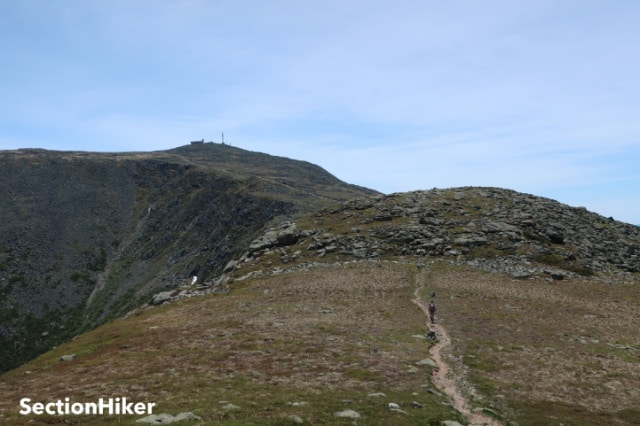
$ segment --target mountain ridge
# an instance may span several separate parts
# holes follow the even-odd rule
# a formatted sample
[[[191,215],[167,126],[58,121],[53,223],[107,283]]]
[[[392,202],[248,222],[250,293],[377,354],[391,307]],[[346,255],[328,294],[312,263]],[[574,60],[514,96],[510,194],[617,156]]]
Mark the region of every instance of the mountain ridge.
[[[218,274],[227,262],[267,223],[277,217],[314,209],[334,201],[377,192],[342,182],[319,167],[289,159],[251,152],[219,144],[181,146],[173,150],[147,153],[101,153],[35,150],[0,151],[0,195],[5,201],[0,212],[0,344],[5,369],[17,366],[26,359],[81,332],[143,304],[152,292],[173,287],[197,275],[202,283]]]
[[[164,410],[193,410],[203,421],[221,424],[322,422],[334,424],[346,401],[369,422],[431,424],[465,419],[431,383],[423,314],[412,302],[437,294],[438,315],[452,339],[450,360],[474,408],[509,424],[565,423],[634,425],[639,402],[632,385],[640,376],[636,322],[640,284],[640,228],[556,201],[503,188],[464,187],[385,194],[343,183],[314,165],[213,144],[194,144],[162,152],[105,154],[30,150],[0,153],[0,194],[8,201],[0,211],[0,332],[3,366],[21,366],[0,375],[0,416],[18,425],[53,419],[15,416],[20,396],[88,399],[107,394],[152,399]],[[81,424],[134,422],[130,417],[78,417]],[[548,383],[528,383],[528,377],[544,377]],[[20,313],[19,303],[30,309]],[[19,331],[22,339],[10,339]]]
[[[576,275],[590,276],[602,273],[627,274],[632,276],[640,271],[640,228],[593,213],[582,207],[572,207],[551,199],[499,188],[483,187],[461,187],[401,193],[351,200],[321,211],[297,224],[292,222],[268,230],[251,244],[248,251],[233,263],[233,269],[248,269],[244,265],[264,264],[263,257],[268,255],[273,268],[289,267],[293,264],[305,264],[325,257],[340,260],[358,259],[421,258],[442,257],[477,266],[494,265],[495,271],[508,272],[515,278],[525,279],[540,271],[557,280]]]

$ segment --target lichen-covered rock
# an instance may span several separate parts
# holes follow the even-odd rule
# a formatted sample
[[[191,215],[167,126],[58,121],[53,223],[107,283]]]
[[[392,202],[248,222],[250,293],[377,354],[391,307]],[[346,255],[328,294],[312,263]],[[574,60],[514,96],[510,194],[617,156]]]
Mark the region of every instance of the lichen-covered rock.
[[[348,418],[356,419],[361,417],[359,413],[353,410],[349,409],[338,412],[335,412],[334,415],[335,417]]]
[[[288,222],[277,228],[270,228],[252,243],[249,255],[255,259],[273,247],[284,244],[298,248],[296,256],[282,255],[281,262],[308,265],[324,258],[339,255],[342,259],[367,260],[434,257],[446,256],[450,262],[467,264],[492,272],[506,272],[519,281],[535,276],[544,276],[554,280],[561,280],[577,275],[589,275],[600,272],[628,273],[640,271],[640,227],[615,221],[580,208],[571,207],[552,200],[503,189],[466,187],[447,190],[418,191],[380,196],[346,202],[318,213],[314,217],[314,228],[299,230],[296,224]],[[344,231],[336,231],[336,223],[351,225]],[[280,267],[273,265],[271,271]]]

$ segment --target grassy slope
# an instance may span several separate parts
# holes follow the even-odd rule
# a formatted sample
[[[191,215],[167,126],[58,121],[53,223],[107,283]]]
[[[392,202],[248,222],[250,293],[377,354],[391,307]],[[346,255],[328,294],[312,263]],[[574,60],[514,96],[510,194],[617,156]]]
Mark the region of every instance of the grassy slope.
[[[44,402],[68,397],[75,401],[88,402],[103,397],[126,397],[132,400],[158,403],[154,413],[193,411],[208,424],[293,424],[287,416],[298,415],[310,424],[340,424],[333,413],[349,408],[362,414],[361,424],[436,424],[445,419],[460,419],[444,401],[444,397],[430,392],[429,369],[414,364],[427,357],[428,344],[413,336],[425,333],[424,315],[411,301],[415,283],[414,267],[386,263],[375,265],[350,265],[289,274],[244,284],[231,293],[182,301],[173,305],[143,310],[125,319],[117,320],[74,340],[3,376],[0,381],[0,422],[8,424],[55,423],[63,420],[70,424],[132,424],[138,416],[39,418],[22,417],[17,414],[20,398],[25,397]],[[400,404],[407,414],[394,413],[387,408],[390,401]],[[60,362],[60,356],[72,353],[78,355],[74,362]],[[229,411],[221,401],[227,401],[241,408]],[[374,392],[384,392],[386,397],[368,397]],[[413,400],[423,404],[424,408],[412,408]],[[290,404],[302,401],[309,403],[301,407]]]
[[[454,357],[462,357],[469,377],[479,395],[487,395],[480,405],[491,405],[504,415],[522,425],[640,425],[640,333],[640,287],[637,282],[608,284],[592,279],[581,279],[550,282],[545,280],[515,281],[501,275],[478,272],[470,269],[454,268],[440,264],[419,277],[437,291],[440,317],[453,339]]]
[[[360,263],[316,269],[247,282],[229,294],[187,300],[171,305],[144,310],[81,336],[0,378],[0,424],[57,424],[133,424],[138,416],[73,418],[28,418],[17,415],[21,396],[43,401],[67,397],[84,403],[102,397],[125,396],[131,400],[157,402],[155,413],[193,411],[208,424],[293,424],[288,415],[299,415],[308,424],[339,424],[333,413],[350,407],[364,416],[357,424],[438,424],[441,420],[458,418],[441,396],[430,392],[429,368],[416,366],[416,362],[427,357],[428,344],[412,336],[425,333],[424,316],[411,301],[417,281],[424,297],[437,291],[438,317],[452,338],[453,348],[448,357],[455,371],[462,372],[462,387],[469,393],[474,407],[490,407],[505,424],[532,425],[640,425],[640,395],[636,384],[640,382],[639,288],[638,284],[608,284],[592,279],[556,281],[535,280],[515,281],[503,276],[437,262],[421,269],[391,263],[373,264]],[[399,403],[407,414],[393,413],[386,408],[389,402]],[[59,356],[71,353],[78,355],[74,362],[60,362]],[[227,410],[222,400],[238,405],[241,409]],[[386,398],[368,397],[373,392],[385,392]],[[424,408],[412,408],[412,401],[424,404]],[[309,405],[292,406],[303,400]]]

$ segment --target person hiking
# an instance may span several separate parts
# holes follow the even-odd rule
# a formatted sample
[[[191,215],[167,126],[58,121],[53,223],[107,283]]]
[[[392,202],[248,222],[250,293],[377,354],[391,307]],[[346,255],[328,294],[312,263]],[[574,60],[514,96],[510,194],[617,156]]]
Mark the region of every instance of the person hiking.
[[[435,322],[435,317],[436,307],[433,301],[433,300],[429,303],[428,310],[430,321],[433,325]]]

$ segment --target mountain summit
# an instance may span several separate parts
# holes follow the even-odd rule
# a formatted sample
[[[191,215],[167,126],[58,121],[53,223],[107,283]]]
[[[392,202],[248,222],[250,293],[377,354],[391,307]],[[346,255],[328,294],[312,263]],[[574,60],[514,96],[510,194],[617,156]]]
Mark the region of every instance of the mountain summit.
[[[4,369],[15,367],[35,355],[107,320],[121,315],[146,302],[152,294],[195,279],[201,284],[219,275],[229,260],[240,255],[252,238],[274,218],[311,211],[335,202],[378,192],[342,182],[321,168],[309,163],[248,151],[222,144],[207,143],[189,145],[166,151],[143,153],[110,153],[62,152],[33,149],[0,152],[0,196],[3,201],[0,216],[0,350]]]

